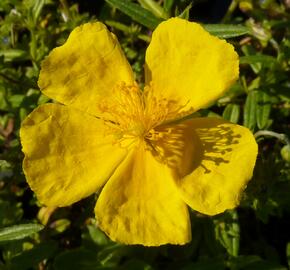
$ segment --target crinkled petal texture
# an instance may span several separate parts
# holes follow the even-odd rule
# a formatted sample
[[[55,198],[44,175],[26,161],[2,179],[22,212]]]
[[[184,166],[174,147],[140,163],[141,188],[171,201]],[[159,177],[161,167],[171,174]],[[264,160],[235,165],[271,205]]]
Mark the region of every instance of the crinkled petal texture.
[[[71,105],[91,114],[97,115],[100,113],[98,106],[102,98],[107,97],[109,98],[115,86],[122,82],[132,84],[134,81],[133,73],[129,65],[115,36],[107,30],[106,26],[99,22],[94,23],[88,23],[75,28],[64,45],[54,49],[42,63],[38,84],[42,92],[49,97],[67,105]]]
[[[105,129],[103,121],[89,115],[85,115],[79,111],[62,105],[52,104],[48,104],[40,106],[36,109],[26,118],[22,124],[20,133],[21,141],[25,158],[23,163],[23,167],[28,183],[41,202],[49,206],[66,206],[94,193],[99,188],[104,184],[127,154],[127,151],[116,146],[112,145],[113,137],[109,135],[105,135]]]
[[[147,85],[151,82],[156,96],[166,97],[168,99],[179,101],[179,103],[185,106],[184,110],[191,112],[200,109],[224,94],[228,87],[238,78],[239,70],[238,54],[234,51],[234,47],[225,41],[211,35],[198,24],[177,18],[173,18],[159,24],[153,33],[151,43],[147,49],[146,56],[145,73]]]
[[[239,202],[239,196],[252,176],[253,170],[257,155],[257,144],[251,132],[247,128],[227,122],[221,119],[215,118],[197,118],[186,122],[195,132],[197,136],[193,137],[196,152],[193,162],[193,171],[183,178],[177,177],[177,184],[181,192],[181,195],[185,202],[193,209],[205,214],[214,215],[235,207]]]
[[[135,149],[117,169],[113,175],[104,187],[97,202],[95,210],[97,219],[99,223],[100,228],[113,240],[127,244],[141,244],[147,246],[157,246],[168,243],[175,244],[185,244],[191,240],[191,233],[189,217],[187,206],[182,200],[175,185],[169,169],[166,165],[158,162],[156,160],[149,151],[145,150],[143,144]]]

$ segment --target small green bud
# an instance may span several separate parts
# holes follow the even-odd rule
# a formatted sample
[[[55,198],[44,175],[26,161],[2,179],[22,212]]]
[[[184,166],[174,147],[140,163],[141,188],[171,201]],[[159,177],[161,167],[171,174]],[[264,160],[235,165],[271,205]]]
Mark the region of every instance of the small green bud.
[[[290,163],[290,146],[289,144],[284,146],[283,147],[281,150],[281,155],[282,157],[285,161]]]

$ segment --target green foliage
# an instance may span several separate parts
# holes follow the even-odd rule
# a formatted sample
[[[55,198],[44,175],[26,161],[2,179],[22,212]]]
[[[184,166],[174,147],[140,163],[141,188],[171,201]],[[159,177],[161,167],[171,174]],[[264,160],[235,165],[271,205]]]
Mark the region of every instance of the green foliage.
[[[237,37],[249,33],[249,31],[247,27],[239,25],[221,24],[208,24],[204,25],[204,27],[207,31],[214,35],[224,39],[232,38],[233,37]]]
[[[43,229],[43,227],[42,225],[34,224],[23,224],[21,225],[16,225],[0,229],[0,242],[11,241],[15,240],[22,239]]]
[[[112,242],[98,229],[93,213],[95,199],[91,197],[69,207],[58,209],[40,206],[27,185],[21,167],[23,157],[19,140],[20,123],[36,106],[50,101],[38,89],[37,82],[41,61],[53,48],[62,44],[74,27],[88,21],[100,20],[106,23],[117,36],[131,64],[139,82],[144,82],[143,68],[145,51],[150,41],[151,31],[164,19],[175,16],[198,21],[205,6],[207,14],[212,14],[213,1],[142,0],[138,1],[122,0],[91,1],[47,0],[0,0],[0,246],[2,254],[0,258],[0,269],[15,270],[36,269],[77,270],[112,269],[136,270],[167,269],[199,269],[203,270],[218,269],[259,269],[263,270],[286,269],[290,264],[290,161],[290,143],[290,95],[289,72],[290,57],[289,22],[289,1],[274,1],[234,0],[218,24],[206,24],[210,21],[201,20],[207,30],[218,37],[227,38],[235,47],[240,56],[240,79],[222,98],[199,114],[223,117],[231,122],[245,125],[253,131],[259,144],[259,154],[253,178],[249,183],[238,209],[229,211],[214,217],[208,217],[191,212],[193,241],[186,246],[165,246],[154,248],[121,245]]]

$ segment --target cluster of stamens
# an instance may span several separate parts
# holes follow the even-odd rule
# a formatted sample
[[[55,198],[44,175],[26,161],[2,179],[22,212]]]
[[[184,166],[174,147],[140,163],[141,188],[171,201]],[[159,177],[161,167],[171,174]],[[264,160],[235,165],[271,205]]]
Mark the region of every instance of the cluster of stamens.
[[[158,140],[164,135],[157,131],[154,128],[165,122],[175,118],[184,106],[180,106],[177,101],[169,100],[165,98],[155,96],[153,90],[152,86],[146,86],[142,91],[137,84],[131,85],[126,85],[125,83],[121,83],[114,89],[113,93],[110,97],[105,99],[100,103],[99,108],[102,113],[102,117],[105,123],[108,128],[108,132],[115,135],[116,141],[120,142],[129,139],[141,139],[146,142]]]

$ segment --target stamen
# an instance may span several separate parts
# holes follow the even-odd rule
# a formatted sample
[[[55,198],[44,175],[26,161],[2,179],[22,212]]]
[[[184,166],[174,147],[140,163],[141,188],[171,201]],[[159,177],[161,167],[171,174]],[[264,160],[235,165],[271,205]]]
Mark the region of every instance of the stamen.
[[[109,98],[105,98],[100,103],[99,108],[102,113],[102,118],[108,129],[107,132],[114,135],[116,139],[114,143],[118,143],[120,145],[126,145],[126,141],[131,141],[136,139],[145,141],[152,149],[154,148],[158,152],[162,151],[155,144],[150,142],[154,142],[162,140],[163,136],[168,136],[172,130],[166,129],[166,134],[162,132],[157,132],[154,128],[167,121],[169,121],[179,116],[182,110],[187,105],[180,105],[177,101],[168,99],[161,97],[157,98],[154,94],[152,85],[146,86],[143,91],[139,88],[137,84],[127,85],[122,82],[114,89],[112,94]]]

